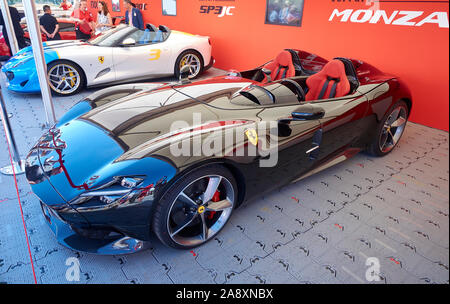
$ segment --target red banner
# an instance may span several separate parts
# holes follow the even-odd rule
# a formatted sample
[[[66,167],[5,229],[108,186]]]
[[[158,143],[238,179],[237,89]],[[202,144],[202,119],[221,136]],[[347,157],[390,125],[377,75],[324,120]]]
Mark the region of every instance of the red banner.
[[[399,76],[407,82],[413,93],[414,103],[411,117],[412,121],[448,131],[449,121],[449,24],[448,20],[449,6],[448,1],[434,1],[338,0],[304,0],[301,27],[276,25],[266,23],[267,0],[177,0],[177,16],[162,16],[162,0],[138,0],[137,5],[143,7],[144,23],[163,24],[175,29],[192,33],[210,36],[213,44],[213,54],[216,59],[216,67],[224,69],[249,69],[268,61],[284,48],[295,48],[307,50],[329,59],[340,56],[360,59],[368,62],[388,73]],[[124,15],[123,1],[120,1],[122,12],[114,12],[113,15]]]

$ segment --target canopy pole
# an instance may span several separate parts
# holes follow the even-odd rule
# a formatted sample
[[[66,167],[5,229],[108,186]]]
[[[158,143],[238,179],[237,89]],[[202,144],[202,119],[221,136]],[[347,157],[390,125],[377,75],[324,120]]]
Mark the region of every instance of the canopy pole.
[[[11,54],[12,56],[16,54],[19,50],[17,39],[15,33],[13,24],[8,5],[7,0],[0,0],[0,6],[4,22],[4,26],[5,26],[9,41]]]
[[[20,155],[18,151],[17,147],[12,131],[11,126],[2,93],[1,84],[0,85],[0,116],[5,132],[6,138],[9,148],[10,153],[12,158],[12,165],[8,165],[4,167],[0,168],[0,173],[7,175],[14,175],[23,174],[25,171],[25,161],[20,159]]]
[[[50,88],[48,83],[47,68],[45,60],[41,34],[39,27],[39,23],[36,11],[35,1],[31,0],[23,0],[24,10],[27,22],[27,26],[30,37],[34,57],[39,80],[46,118],[46,123],[47,127],[52,127],[56,122],[56,118]]]

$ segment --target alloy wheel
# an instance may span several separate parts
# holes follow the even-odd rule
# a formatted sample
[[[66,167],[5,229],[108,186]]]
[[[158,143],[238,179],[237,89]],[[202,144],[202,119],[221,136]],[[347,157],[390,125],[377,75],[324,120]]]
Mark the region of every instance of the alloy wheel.
[[[180,62],[180,68],[179,66],[180,70],[183,66],[188,65],[190,66],[190,74],[189,78],[194,78],[199,74],[201,67],[201,62],[199,57],[195,54],[191,53],[187,53],[187,54],[183,56]]]
[[[50,86],[52,90],[60,94],[70,94],[77,90],[80,85],[81,81],[80,75],[77,70],[73,67],[69,65],[65,64],[58,64],[52,67],[51,67],[48,73]]]
[[[187,186],[180,192],[172,203],[167,220],[167,230],[171,239],[177,244],[185,246],[195,246],[206,242],[219,232],[226,223],[232,212],[235,201],[235,195],[233,187],[229,180],[222,176],[216,175],[206,175],[194,181]]]
[[[402,106],[397,106],[391,113],[385,122],[379,138],[379,147],[382,153],[386,153],[392,150],[396,146],[402,135],[404,131],[407,121],[407,110]]]

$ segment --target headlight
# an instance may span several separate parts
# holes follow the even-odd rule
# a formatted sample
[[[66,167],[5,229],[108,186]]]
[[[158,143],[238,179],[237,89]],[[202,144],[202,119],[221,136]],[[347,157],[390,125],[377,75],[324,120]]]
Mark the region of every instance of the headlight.
[[[120,185],[125,188],[131,189],[136,187],[141,184],[143,179],[141,178],[123,177],[122,179],[121,177]]]
[[[141,176],[137,177],[122,176],[120,177],[114,177],[112,181],[102,186],[90,191],[81,194],[79,198],[75,199],[71,204],[78,205],[83,208],[101,207],[105,205],[109,205],[115,203],[119,203],[128,201],[135,196],[138,196],[146,187],[141,189],[140,187],[143,183],[144,177]]]

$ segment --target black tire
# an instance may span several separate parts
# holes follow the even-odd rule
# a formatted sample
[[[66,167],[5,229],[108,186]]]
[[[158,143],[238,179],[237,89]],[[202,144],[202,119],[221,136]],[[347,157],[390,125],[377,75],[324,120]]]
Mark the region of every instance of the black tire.
[[[374,156],[383,156],[389,154],[396,146],[398,142],[403,134],[409,115],[409,110],[407,105],[404,100],[400,100],[391,107],[380,122],[377,128],[373,142],[369,146],[367,150],[368,153]],[[399,127],[394,127],[390,126],[387,130],[386,125],[392,124],[397,119],[401,117],[395,118],[390,116],[398,109],[400,109],[399,115],[401,115],[405,120],[403,125],[402,123],[402,129],[399,129]],[[391,137],[392,141],[389,147],[386,146],[387,142]],[[388,133],[392,134],[392,128],[396,128],[393,132],[394,136],[389,135]],[[384,150],[383,147],[387,147]],[[386,137],[386,142],[385,139],[385,135]],[[395,140],[392,139],[395,137]],[[384,145],[382,144],[384,141]]]
[[[168,189],[157,203],[153,214],[152,225],[153,231],[161,242],[167,246],[179,249],[190,249],[202,245],[212,239],[219,233],[226,224],[237,204],[238,192],[238,188],[234,177],[225,167],[216,164],[210,165],[196,169],[182,176]],[[175,237],[171,237],[169,229],[170,222],[173,218],[173,214],[180,214],[175,211],[171,214],[172,209],[176,210],[174,206],[181,204],[178,199],[181,192],[186,191],[186,187],[190,187],[206,176],[208,175],[221,176],[223,181],[228,187],[232,187],[234,202],[227,212],[225,220],[215,222],[212,219],[211,227],[218,223],[222,226],[207,238],[195,244],[188,243],[182,244],[178,241],[174,241]],[[188,229],[195,228],[195,225],[185,227]],[[217,213],[218,218],[222,216],[222,213]],[[220,188],[224,184],[221,184],[218,189],[226,189]],[[206,210],[204,216],[208,215]],[[186,221],[183,218],[181,222]]]
[[[202,56],[198,51],[192,50],[186,50],[179,55],[176,61],[174,68],[174,74],[177,79],[179,79],[180,75],[181,62],[185,57],[189,55],[193,55],[197,57],[200,62],[200,67],[197,73],[193,76],[189,76],[190,79],[194,79],[201,75],[204,69],[204,61]]]
[[[86,78],[84,72],[81,67],[73,62],[66,60],[57,60],[48,64],[47,69],[49,80],[50,88],[55,95],[64,96],[68,96],[73,95],[78,93],[85,87],[86,83]],[[52,69],[58,69],[57,65],[58,66],[65,66],[71,69],[77,73],[76,78],[75,85],[76,86],[65,92],[56,85],[54,81],[56,79],[54,75],[55,71],[57,73],[59,72]]]

